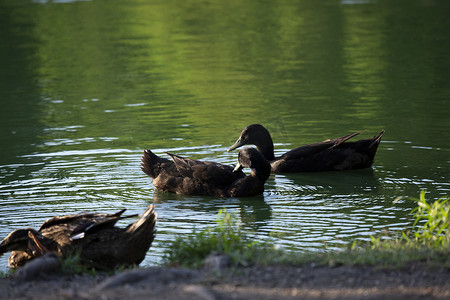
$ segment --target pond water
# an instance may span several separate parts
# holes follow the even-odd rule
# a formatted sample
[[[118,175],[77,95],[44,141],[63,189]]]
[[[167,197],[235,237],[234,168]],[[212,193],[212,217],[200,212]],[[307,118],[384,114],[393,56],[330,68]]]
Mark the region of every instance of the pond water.
[[[148,204],[154,203],[158,214],[158,235],[142,266],[160,263],[164,242],[213,224],[221,207],[236,214],[243,228],[252,230],[256,239],[271,239],[287,249],[321,251],[334,250],[355,240],[366,240],[387,230],[400,230],[411,224],[409,211],[416,205],[410,200],[391,203],[397,196],[418,197],[420,190],[427,189],[429,200],[449,194],[450,112],[450,1],[441,0],[389,1],[233,1],[115,1],[0,1],[0,123],[1,137],[0,160],[0,238],[15,229],[27,226],[38,227],[46,219],[58,214],[67,214],[88,210],[112,212],[125,207],[132,213],[142,213]],[[262,196],[250,198],[222,198],[182,196],[155,191],[149,178],[139,169],[142,149],[149,148],[162,157],[167,151],[187,157],[234,164],[238,152],[226,152],[245,126],[260,122],[270,130],[275,143],[276,155],[298,146],[363,130],[362,138],[371,137],[382,129],[386,130],[372,169],[356,171],[271,175]],[[0,270],[7,270],[7,255],[0,257]]]

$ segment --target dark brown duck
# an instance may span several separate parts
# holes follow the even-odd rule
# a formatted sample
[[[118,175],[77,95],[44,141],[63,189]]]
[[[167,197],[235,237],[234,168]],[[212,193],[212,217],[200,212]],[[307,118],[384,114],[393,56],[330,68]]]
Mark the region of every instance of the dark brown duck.
[[[244,148],[239,151],[238,158],[238,163],[236,167],[229,166],[213,162],[193,160],[168,153],[172,160],[159,157],[149,150],[145,150],[143,155],[141,167],[144,173],[153,178],[153,185],[158,190],[180,194],[206,196],[229,197],[247,197],[262,194],[264,190],[264,183],[270,175],[270,164],[259,151],[253,148]],[[243,166],[251,169],[251,174],[246,176],[242,171]]]
[[[353,133],[342,137],[317,143],[302,146],[291,150],[279,157],[274,157],[274,148],[272,139],[270,134],[266,128],[259,124],[255,124],[245,127],[236,143],[231,146],[227,151],[231,151],[244,145],[254,144],[258,149],[270,163],[272,172],[278,173],[299,172],[305,172],[343,170],[361,169],[371,167],[384,130],[373,137],[352,142],[348,142],[349,139],[361,133],[359,132]]]
[[[112,269],[119,266],[137,265],[144,259],[147,252],[150,247],[155,235],[156,216],[153,205],[150,205],[139,219],[125,228],[115,227],[117,221],[126,218],[134,217],[137,215],[123,216],[125,209],[113,214],[87,213],[54,217],[44,222],[38,231],[31,228],[14,230],[0,244],[0,255],[10,251],[9,264],[10,268],[17,268],[33,258],[41,256],[49,252],[53,252],[62,257],[79,252],[82,264],[99,269]]]

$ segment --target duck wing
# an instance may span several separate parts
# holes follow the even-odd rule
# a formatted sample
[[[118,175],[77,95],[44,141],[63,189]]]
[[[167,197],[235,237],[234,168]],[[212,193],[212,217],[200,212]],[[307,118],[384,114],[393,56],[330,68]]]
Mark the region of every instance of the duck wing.
[[[55,241],[60,245],[66,245],[71,243],[70,236],[73,230],[82,224],[87,222],[93,214],[82,213],[80,214],[69,215],[63,216],[56,216],[44,222],[40,227],[39,232],[45,237]]]
[[[326,140],[322,142],[310,144],[293,149],[287,152],[277,159],[292,160],[305,158],[312,155],[315,155],[333,148],[336,148],[343,144],[350,139],[355,136],[362,132],[357,132],[338,138],[331,140]]]
[[[201,161],[185,158],[172,154],[168,153],[173,160],[178,170],[183,177],[187,177],[203,182],[215,185],[222,186],[227,186],[229,185],[238,179],[246,176],[242,171],[237,172],[233,172],[234,167],[213,162],[207,161]]]
[[[88,219],[81,223],[69,234],[72,240],[83,238],[87,234],[93,233],[97,232],[106,228],[110,228],[114,227],[116,223],[120,220],[124,219],[139,216],[136,214],[132,215],[124,216],[120,216],[113,215],[107,218],[96,218]]]
[[[79,218],[80,218],[80,214],[74,214],[72,215],[60,216],[56,216],[49,219],[44,222],[41,226],[39,230],[39,231],[43,231],[45,229],[58,225],[71,223]]]
[[[136,215],[121,216],[127,209],[123,209],[113,214],[101,213],[89,213],[83,212],[76,214],[61,216],[56,216],[49,219],[44,222],[41,226],[39,230],[40,231],[56,226],[60,226],[77,227],[81,224],[86,223],[96,223],[105,221],[110,220],[117,220],[126,218],[135,217]]]
[[[353,133],[333,140],[329,140],[319,143],[308,145],[291,150],[272,163],[272,169],[276,172],[298,172],[321,171],[342,170],[361,169],[370,167],[373,162],[375,154],[384,130],[372,138],[359,140],[352,142],[348,142],[349,139],[361,133],[359,132]]]
[[[167,153],[172,159],[175,166],[180,176],[185,177],[193,177],[193,167],[197,165],[202,165],[205,163],[204,162],[182,157],[171,153]]]
[[[39,230],[40,231],[47,228],[54,226],[63,224],[78,223],[85,219],[99,220],[108,219],[119,217],[127,210],[123,209],[114,214],[94,213],[81,213],[69,215],[61,216],[56,216],[49,219],[44,222],[41,226]],[[130,215],[126,217],[131,217]]]
[[[133,215],[122,216],[126,209],[124,209],[114,214],[94,213],[84,213],[62,216],[56,216],[44,222],[38,230],[46,237],[56,241],[60,245],[70,244],[72,240],[70,236],[83,232],[89,228],[93,227],[94,229],[96,224],[100,224],[112,226],[119,220],[137,216]]]
[[[245,177],[245,174],[241,171],[233,172],[234,168],[230,166],[215,163],[212,164],[197,165],[193,167],[194,171],[194,177],[195,179],[203,181],[220,186],[227,186],[239,179]]]

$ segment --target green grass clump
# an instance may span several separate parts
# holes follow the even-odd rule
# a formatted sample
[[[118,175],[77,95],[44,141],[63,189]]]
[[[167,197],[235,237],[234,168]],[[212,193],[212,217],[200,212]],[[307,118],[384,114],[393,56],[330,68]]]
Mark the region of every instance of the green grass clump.
[[[61,264],[60,270],[62,274],[66,275],[85,274],[91,275],[93,276],[97,275],[97,273],[95,269],[87,266],[82,263],[79,252],[73,252],[68,254],[65,258],[60,258]]]
[[[7,272],[1,271],[0,274],[0,279],[2,278],[6,278],[10,276],[12,272],[10,271],[5,271]]]
[[[241,230],[236,217],[228,213],[224,209],[219,211],[219,215],[217,221],[217,226],[208,228],[201,231],[194,230],[191,235],[176,238],[173,242],[169,242],[167,249],[163,256],[163,263],[168,264],[173,264],[196,268],[202,265],[204,259],[210,254],[214,252],[224,253],[230,256],[233,266],[246,265],[258,261],[263,261],[276,252],[282,252],[275,248],[272,244],[255,241],[250,238],[249,235]]]
[[[60,270],[62,274],[67,275],[84,274],[94,276],[98,275],[101,273],[111,275],[122,272],[122,271],[139,267],[135,265],[125,266],[118,266],[113,269],[109,269],[105,268],[101,265],[92,263],[94,262],[87,263],[82,261],[80,254],[80,252],[71,252],[65,258],[60,258],[61,264]]]
[[[421,191],[420,197],[417,201],[418,205],[413,211],[416,218],[413,227],[417,228],[412,238],[413,242],[431,247],[440,248],[448,248],[450,245],[450,235],[449,226],[450,222],[449,215],[450,210],[449,199],[448,197],[443,197],[429,204],[425,198],[425,191]],[[422,226],[417,226],[420,221],[425,221]],[[407,235],[405,239],[411,240]]]

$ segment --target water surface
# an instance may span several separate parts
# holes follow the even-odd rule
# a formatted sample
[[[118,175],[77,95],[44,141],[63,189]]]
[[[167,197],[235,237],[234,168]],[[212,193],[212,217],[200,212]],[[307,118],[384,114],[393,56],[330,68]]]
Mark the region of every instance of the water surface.
[[[182,234],[213,225],[221,208],[236,213],[244,228],[253,230],[257,239],[265,240],[270,237],[287,249],[321,251],[333,250],[355,240],[367,240],[371,235],[407,227],[413,202],[404,200],[394,205],[392,201],[398,196],[417,197],[421,189],[427,189],[429,199],[449,194],[450,104],[450,26],[448,1],[250,1],[188,1],[13,1],[0,0],[0,123],[1,137],[0,160],[0,238],[15,229],[27,226],[38,227],[48,217],[88,210],[113,212],[125,207],[132,213],[142,213],[148,204],[154,203],[158,214],[158,235],[143,265],[158,264],[164,249],[162,243]],[[363,130],[362,138],[373,136],[382,129],[386,130],[373,167],[365,170],[281,175],[271,175],[261,197],[228,199],[172,195],[155,191],[150,180],[139,168],[142,149],[151,148],[156,154],[164,156],[166,151],[197,159],[211,160],[227,164],[235,163],[238,153],[225,151],[237,138],[244,126],[259,122],[269,129],[275,142],[276,155],[294,147]],[[0,270],[7,270],[7,258],[5,254],[0,261]]]

